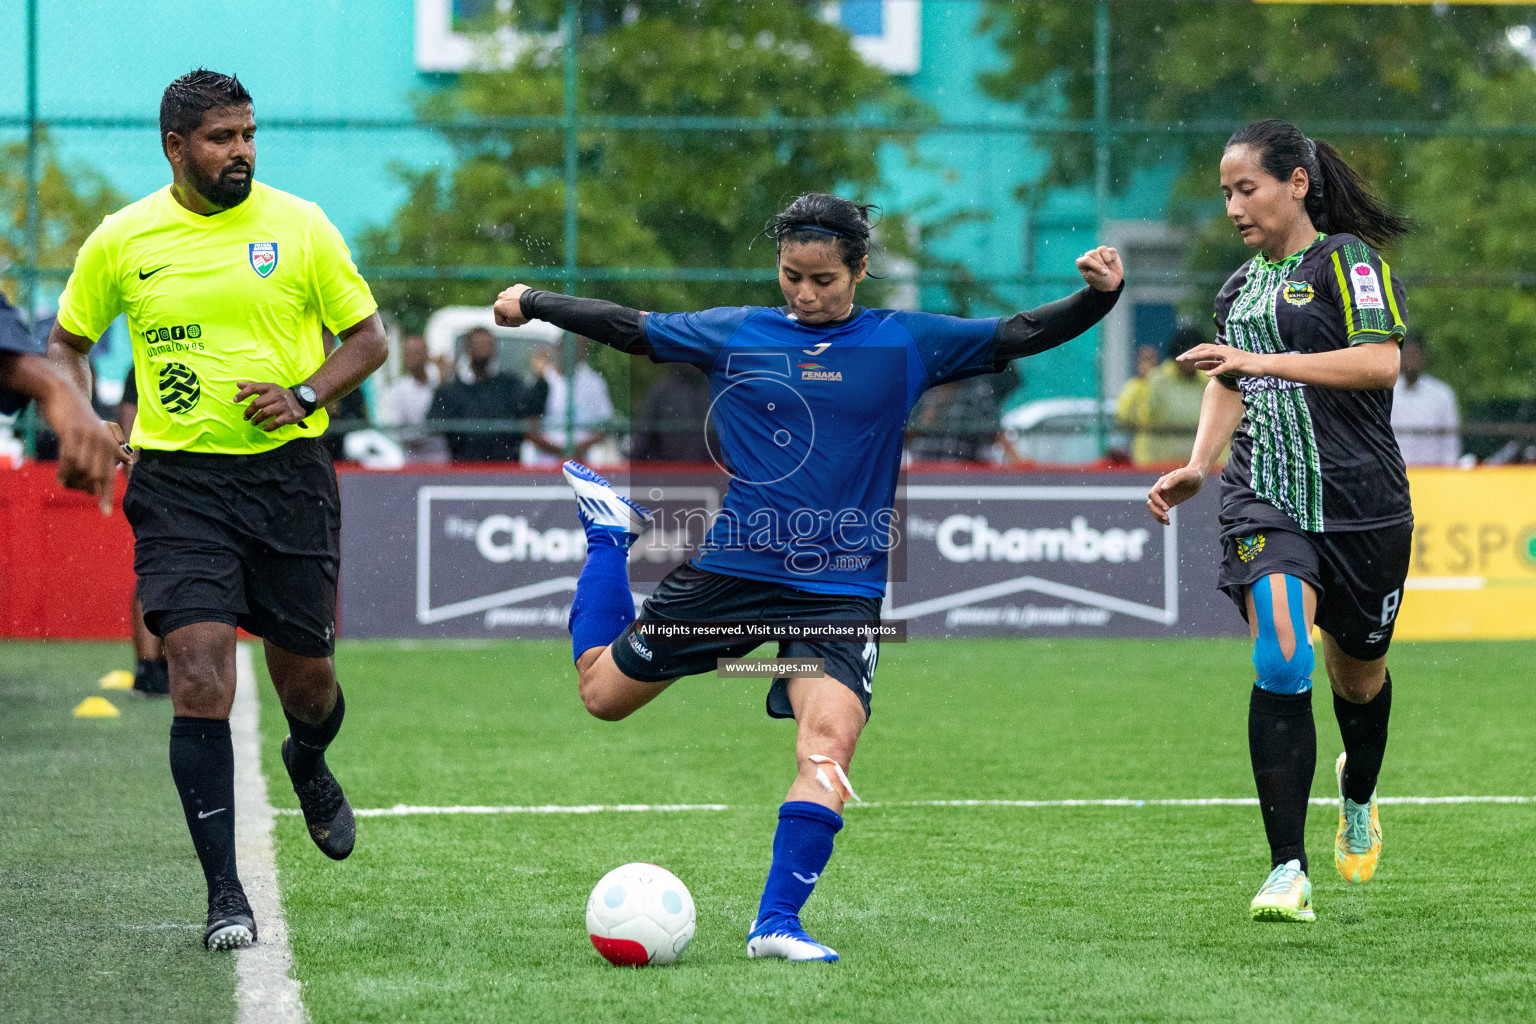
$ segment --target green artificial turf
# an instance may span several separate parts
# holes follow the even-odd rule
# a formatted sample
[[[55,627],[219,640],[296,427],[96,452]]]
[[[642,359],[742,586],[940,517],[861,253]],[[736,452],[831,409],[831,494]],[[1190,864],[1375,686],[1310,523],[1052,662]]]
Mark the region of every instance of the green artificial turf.
[[[205,887],[170,776],[167,755],[170,702],[139,699],[123,691],[100,691],[97,680],[110,669],[133,667],[128,644],[6,643],[0,645],[0,1020],[6,1024],[75,1022],[205,1022],[234,1020],[234,971],[231,957],[206,953],[200,943],[205,911]],[[116,719],[74,719],[71,711],[84,697],[104,695],[122,712]]]
[[[279,868],[303,997],[315,1022],[416,1021],[1306,1021],[1531,1020],[1536,998],[1530,951],[1536,944],[1536,805],[1389,806],[1382,810],[1386,849],[1378,877],[1366,888],[1345,887],[1330,865],[1335,813],[1314,807],[1309,823],[1317,924],[1253,925],[1245,909],[1269,866],[1257,807],[895,807],[901,800],[1246,797],[1253,792],[1246,751],[1247,645],[1236,641],[939,641],[887,646],[875,684],[875,708],[851,775],[862,797],[883,806],[849,808],[834,857],[804,915],[809,929],[844,955],[835,966],[747,961],[742,948],[767,864],[777,805],[792,775],[793,725],[763,716],[763,681],[685,680],[625,723],[598,723],[581,710],[564,644],[524,642],[476,648],[345,643],[337,656],[349,717],[329,759],[356,806],[727,803],[727,811],[362,818],[353,858],[337,865],[317,853],[295,816],[278,818]],[[1395,645],[1392,739],[1380,789],[1384,795],[1536,794],[1530,678],[1536,644]],[[582,915],[588,890],[607,869],[634,859],[662,862],[689,884],[698,907],[698,936],[677,967],[636,971],[609,968],[587,943]],[[275,805],[296,807],[277,758],[281,713],[269,689],[263,693],[264,761]],[[1315,702],[1320,746],[1316,795],[1330,796],[1338,737],[1325,688]]]

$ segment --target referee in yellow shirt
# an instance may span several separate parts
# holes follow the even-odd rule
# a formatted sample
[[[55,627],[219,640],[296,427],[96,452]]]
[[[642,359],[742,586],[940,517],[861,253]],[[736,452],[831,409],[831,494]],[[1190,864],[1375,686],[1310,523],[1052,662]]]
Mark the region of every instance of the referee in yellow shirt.
[[[318,437],[328,425],[324,407],[354,389],[386,359],[386,343],[374,300],[339,234],[317,206],[254,181],[256,123],[251,96],[236,78],[199,69],[172,82],[160,101],[160,140],[173,172],[173,184],[107,217],[84,243],[64,292],[48,349],[84,394],[89,392],[88,349],[119,313],[127,315],[141,399],[131,439],[139,458],[122,505],[135,533],[135,572],[148,627],[164,640],[173,706],[169,762],[210,893],[206,947],[236,949],[256,941],[257,928],[236,870],[232,747],[228,720],[235,692],[236,626],[264,638],[267,665],[290,726],[281,750],[314,842],[338,861],[350,854],[356,833],[352,811],[323,757],[345,714],[333,661],[339,554],[339,500],[334,468]],[[322,324],[343,341],[328,358],[322,349]]]

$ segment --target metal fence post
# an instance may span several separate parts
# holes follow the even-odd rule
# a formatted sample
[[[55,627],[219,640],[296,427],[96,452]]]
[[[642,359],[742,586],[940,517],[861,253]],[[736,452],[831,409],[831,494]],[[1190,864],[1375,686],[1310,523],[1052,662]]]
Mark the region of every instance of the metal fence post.
[[[577,294],[578,240],[578,64],[579,0],[566,0],[562,20],[564,83],[563,88],[564,158],[564,230],[563,249],[565,276],[564,289],[567,294]],[[562,346],[562,369],[566,384],[564,419],[565,455],[570,458],[575,456],[576,343],[574,335],[566,331]]]
[[[38,0],[27,0],[27,119],[28,135],[25,164],[26,186],[26,221],[25,232],[26,260],[23,270],[21,303],[25,304],[25,316],[29,329],[35,332],[38,300],[38,270],[40,263],[40,246],[39,171],[40,130],[38,118]],[[25,453],[29,457],[35,456],[37,427],[35,410],[29,405],[21,425]]]
[[[1109,85],[1110,27],[1110,8],[1108,0],[1097,0],[1095,24],[1094,77],[1094,112],[1095,172],[1094,205],[1097,242],[1102,245],[1105,236],[1110,183]],[[1108,427],[1104,411],[1105,399],[1104,329],[1102,323],[1095,330],[1094,382],[1096,442],[1101,459],[1108,447]]]

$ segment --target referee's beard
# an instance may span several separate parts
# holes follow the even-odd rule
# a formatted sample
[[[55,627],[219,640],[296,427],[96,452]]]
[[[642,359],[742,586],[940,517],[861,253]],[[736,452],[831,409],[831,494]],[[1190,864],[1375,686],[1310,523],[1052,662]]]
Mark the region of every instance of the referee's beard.
[[[200,169],[189,162],[184,167],[184,172],[190,184],[209,202],[223,209],[228,209],[240,204],[249,196],[254,178],[254,167],[243,160],[236,160],[224,167],[217,177],[204,176]]]

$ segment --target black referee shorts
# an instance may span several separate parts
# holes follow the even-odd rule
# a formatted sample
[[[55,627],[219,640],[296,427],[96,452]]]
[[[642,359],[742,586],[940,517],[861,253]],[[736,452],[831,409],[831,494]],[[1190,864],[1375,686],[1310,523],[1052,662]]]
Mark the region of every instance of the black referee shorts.
[[[339,496],[333,462],[319,440],[304,437],[258,455],[230,455],[142,450],[123,499],[124,512],[134,532],[137,590],[150,631],[162,637],[183,626],[208,621],[234,624],[288,652],[312,658],[333,654],[339,561]]]
[[[1316,533],[1256,526],[1250,531],[1229,531],[1223,539],[1223,558],[1218,575],[1218,587],[1232,599],[1246,619],[1245,591],[1257,579],[1276,573],[1292,575],[1310,584],[1317,592],[1316,625],[1335,639],[1345,654],[1364,661],[1384,657],[1390,645],[1410,563],[1413,525],[1409,523],[1367,530]]]
[[[725,575],[701,569],[689,562],[671,571],[644,603],[639,621],[667,620],[784,622],[798,620],[824,621],[842,619],[879,622],[881,601],[876,597],[809,593],[775,583]],[[684,676],[716,671],[718,658],[742,658],[760,645],[760,641],[701,640],[680,642],[641,638],[633,622],[610,647],[616,666],[630,678],[648,682],[665,682]],[[793,640],[779,643],[777,659],[824,659],[824,671],[858,696],[867,719],[871,709],[872,681],[878,659],[878,640]],[[767,713],[774,718],[793,718],[786,679],[773,679],[767,698]]]

